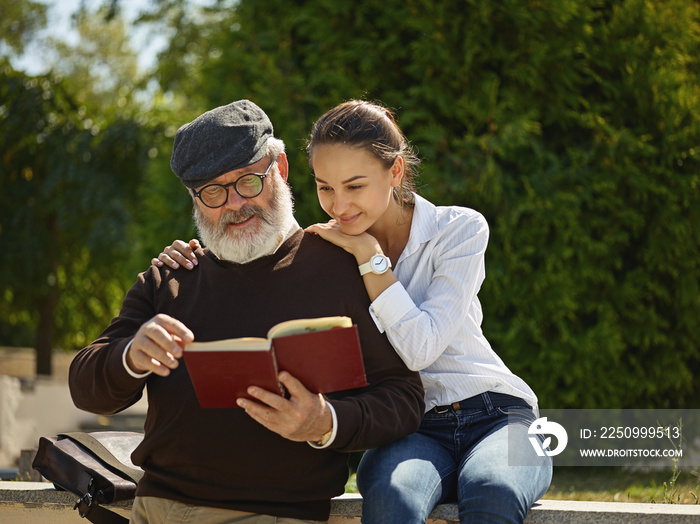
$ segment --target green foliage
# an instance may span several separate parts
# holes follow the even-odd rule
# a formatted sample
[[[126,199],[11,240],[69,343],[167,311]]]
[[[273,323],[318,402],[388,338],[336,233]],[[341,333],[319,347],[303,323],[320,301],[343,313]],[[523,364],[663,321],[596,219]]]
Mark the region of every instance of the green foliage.
[[[47,4],[30,0],[0,0],[0,50],[3,46],[19,54],[23,52],[26,44],[35,36],[36,32],[45,27],[46,23]]]
[[[0,297],[0,326],[3,345],[26,344],[27,323],[50,333],[56,318],[55,341],[59,347],[79,347],[100,333],[105,321],[117,311],[122,293],[114,291],[123,288],[120,261],[114,254],[127,251],[126,229],[134,214],[136,189],[145,168],[146,155],[144,129],[134,120],[91,110],[74,102],[67,81],[53,75],[31,78],[16,72],[6,63],[0,66],[0,107],[2,155],[0,162],[0,242],[8,248],[0,251]]]
[[[163,172],[165,143],[171,148],[173,131],[168,138],[162,131],[173,128],[172,112],[182,109],[165,104],[160,95],[148,94],[149,110],[144,109],[146,82],[137,67],[137,56],[130,43],[117,1],[110,0],[89,9],[82,4],[72,18],[78,41],[72,44],[57,37],[41,39],[34,30],[41,27],[47,6],[24,0],[10,6],[0,0],[0,11],[9,16],[0,22],[19,32],[3,34],[2,55],[22,54],[22,44],[32,41],[52,66],[52,74],[30,79],[16,72],[3,60],[0,77],[0,113],[3,150],[0,204],[8,214],[0,219],[0,239],[19,247],[0,254],[4,272],[0,279],[0,345],[33,345],[37,350],[37,372],[47,374],[51,372],[50,350],[55,346],[71,348],[81,347],[94,338],[117,312],[124,292],[157,252],[175,236],[187,237],[193,233],[182,203],[189,200],[184,189],[178,196],[173,189],[174,176],[159,176],[153,184],[153,173]],[[152,226],[164,227],[158,236]],[[165,210],[167,217],[156,213]]]
[[[79,102],[107,107],[115,105],[124,112],[135,106],[132,102],[133,92],[140,81],[137,52],[131,44],[124,19],[114,14],[111,8],[105,5],[89,12],[83,4],[73,16],[73,25],[78,37],[77,41],[71,43],[56,37],[48,38],[46,54],[53,59],[53,72],[71,79],[71,92]]]
[[[437,203],[468,205],[484,213],[492,228],[485,286],[480,295],[485,313],[484,331],[506,363],[533,386],[545,407],[696,407],[700,351],[693,338],[700,311],[698,268],[700,237],[698,185],[700,144],[700,24],[699,6],[694,0],[646,1],[562,0],[558,2],[473,0],[467,1],[390,0],[336,1],[242,0],[229,10],[219,5],[219,29],[206,27],[206,37],[178,47],[180,60],[198,67],[186,80],[190,95],[204,110],[240,98],[250,98],[266,109],[289,148],[291,181],[296,197],[298,218],[303,225],[322,219],[302,148],[312,122],[327,109],[347,98],[378,99],[398,110],[400,124],[425,161],[420,192]],[[161,75],[175,81],[174,62],[160,64]],[[194,17],[183,23],[198,26]]]
[[[192,201],[186,189],[170,169],[170,160],[173,142],[177,127],[173,122],[175,112],[154,110],[150,112],[148,127],[154,131],[149,138],[149,161],[142,181],[137,190],[135,197],[139,204],[129,228],[128,236],[131,240],[127,257],[124,252],[117,255],[125,259],[129,277],[128,285],[132,283],[136,274],[146,269],[152,258],[158,255],[164,247],[171,244],[175,238],[188,239],[196,237],[196,231],[192,217]],[[178,119],[188,111],[178,112]],[[198,113],[193,113],[188,121],[196,117]],[[161,105],[160,100],[156,107]]]

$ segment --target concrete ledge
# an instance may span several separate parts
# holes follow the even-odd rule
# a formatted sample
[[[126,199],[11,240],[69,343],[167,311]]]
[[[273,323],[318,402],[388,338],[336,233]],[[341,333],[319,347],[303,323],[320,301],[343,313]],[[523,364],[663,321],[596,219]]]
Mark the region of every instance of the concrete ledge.
[[[563,501],[544,499],[537,502],[527,515],[526,524],[696,524],[700,523],[700,505],[684,505],[608,502]],[[47,522],[54,524],[70,524],[76,522],[77,514],[72,508],[76,498],[72,493],[55,490],[50,482],[16,482],[0,481],[0,513],[3,523],[16,524]],[[330,524],[360,523],[361,496],[352,494],[347,494],[332,500]],[[459,524],[456,504],[446,504],[437,507],[430,515],[429,524]],[[131,504],[127,502],[109,506],[128,517]]]
[[[612,502],[570,501],[550,500],[543,499],[537,502],[527,515],[526,524],[560,524],[564,523],[579,524],[593,524],[597,523],[612,524],[688,524],[700,522],[700,505],[688,505]]]
[[[77,511],[73,509],[77,497],[69,492],[56,490],[51,482],[22,482],[0,481],[0,513],[2,522],[10,524],[33,524],[41,522],[50,522],[54,524],[74,524],[81,520]],[[131,501],[109,505],[115,512],[128,518],[131,511]]]

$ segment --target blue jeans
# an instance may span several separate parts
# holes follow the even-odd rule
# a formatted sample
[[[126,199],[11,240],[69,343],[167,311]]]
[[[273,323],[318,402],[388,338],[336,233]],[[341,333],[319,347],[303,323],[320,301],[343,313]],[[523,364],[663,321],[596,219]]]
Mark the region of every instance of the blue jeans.
[[[435,505],[457,500],[461,523],[522,523],[532,505],[547,492],[552,476],[551,457],[537,457],[528,438],[528,428],[536,417],[532,409],[519,406],[492,406],[488,394],[483,394],[485,404],[481,408],[454,410],[438,413],[431,409],[425,416],[417,432],[391,444],[365,452],[358,468],[357,479],[358,487],[363,497],[363,511],[362,522],[366,524],[424,524]],[[527,466],[508,465],[508,451],[527,454]]]

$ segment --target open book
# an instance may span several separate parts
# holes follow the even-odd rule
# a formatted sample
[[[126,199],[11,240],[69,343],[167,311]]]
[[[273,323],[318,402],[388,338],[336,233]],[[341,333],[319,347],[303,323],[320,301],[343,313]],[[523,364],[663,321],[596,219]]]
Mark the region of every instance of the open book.
[[[267,338],[246,337],[206,342],[193,342],[185,346],[184,359],[200,404],[204,408],[236,408],[236,398],[249,397],[246,391],[249,386],[254,385],[284,395],[284,389],[277,379],[279,371],[287,371],[303,383],[306,388],[315,393],[325,393],[362,387],[367,385],[357,328],[349,317],[338,316],[285,321],[274,326],[267,332]]]

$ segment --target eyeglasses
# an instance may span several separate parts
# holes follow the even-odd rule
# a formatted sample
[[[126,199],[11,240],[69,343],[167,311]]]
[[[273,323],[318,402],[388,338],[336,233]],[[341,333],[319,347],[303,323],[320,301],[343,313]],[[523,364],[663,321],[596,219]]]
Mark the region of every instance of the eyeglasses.
[[[244,198],[253,198],[258,196],[262,191],[264,186],[263,179],[267,177],[276,160],[273,160],[263,174],[257,173],[246,174],[238,179],[234,182],[224,185],[218,184],[211,184],[204,187],[198,191],[193,191],[193,195],[201,200],[204,205],[210,208],[218,208],[224,205],[228,201],[229,195],[229,187],[233,186],[237,194]]]

